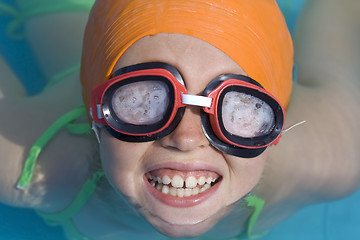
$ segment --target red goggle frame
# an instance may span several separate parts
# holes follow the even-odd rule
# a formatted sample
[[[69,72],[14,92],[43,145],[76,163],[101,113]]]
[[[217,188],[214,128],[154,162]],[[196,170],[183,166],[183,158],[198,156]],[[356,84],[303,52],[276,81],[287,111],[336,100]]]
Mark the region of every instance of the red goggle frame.
[[[183,116],[186,105],[183,96],[194,96],[188,95],[182,78],[179,72],[169,64],[154,62],[134,65],[120,69],[107,81],[93,89],[91,93],[91,106],[90,113],[93,119],[96,124],[105,125],[107,130],[115,137],[120,140],[134,142],[142,142],[155,140],[164,137],[172,132],[176,127]],[[279,141],[285,120],[285,112],[280,103],[258,83],[254,80],[246,76],[230,74],[226,74],[217,77],[209,83],[202,96],[210,99],[212,105],[208,106],[198,104],[204,108],[201,114],[203,130],[210,143],[216,148],[225,153],[241,157],[255,157],[262,153],[270,144],[275,144]],[[116,90],[131,83],[154,80],[164,83],[168,89],[169,104],[161,120],[152,124],[132,124],[122,121],[115,112],[112,105],[112,99]],[[225,128],[222,119],[222,105],[225,94],[230,91],[236,91],[245,93],[260,99],[268,104],[273,111],[275,117],[273,126],[270,133],[263,136],[247,138],[242,137],[229,133]]]

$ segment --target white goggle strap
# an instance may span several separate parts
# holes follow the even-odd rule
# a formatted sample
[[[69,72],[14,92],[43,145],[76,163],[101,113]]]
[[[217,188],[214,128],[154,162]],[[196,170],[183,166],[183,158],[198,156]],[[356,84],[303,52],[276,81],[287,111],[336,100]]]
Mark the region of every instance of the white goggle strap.
[[[99,104],[97,104],[96,107],[96,114],[98,119],[102,119],[103,118],[102,113],[101,105]],[[92,106],[91,108],[90,106],[89,113],[92,119],[94,119],[93,112]]]
[[[92,126],[91,127],[99,143],[100,143],[100,135],[99,130],[102,126],[103,125],[96,123],[93,119],[92,124]],[[102,119],[101,106],[100,104],[97,104],[97,117],[98,119]],[[93,118],[94,120],[92,108],[90,106],[90,114],[91,118]]]
[[[181,93],[182,98],[182,102],[183,104],[197,106],[210,108],[212,103],[212,98],[208,97],[195,95],[185,94]]]
[[[290,130],[302,124],[306,123],[306,120],[303,120],[303,121],[296,123],[288,127],[281,132],[281,136],[282,135],[286,133]]]

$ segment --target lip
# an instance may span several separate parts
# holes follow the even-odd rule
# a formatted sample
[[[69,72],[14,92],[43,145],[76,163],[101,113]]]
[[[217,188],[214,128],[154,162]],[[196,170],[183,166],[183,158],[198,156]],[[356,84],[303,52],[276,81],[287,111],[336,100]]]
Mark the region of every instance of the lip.
[[[221,183],[221,180],[209,189],[197,195],[188,197],[176,197],[166,194],[162,193],[157,190],[150,184],[145,176],[144,175],[144,180],[146,188],[152,196],[153,196],[158,200],[163,203],[170,206],[178,208],[183,208],[192,207],[197,205],[200,204],[208,199],[213,195],[215,194]]]
[[[163,203],[169,206],[179,208],[183,208],[192,207],[201,204],[215,194],[219,187],[222,181],[222,176],[215,168],[207,165],[201,164],[191,163],[193,164],[175,163],[174,162],[170,163],[158,164],[149,168],[147,172],[149,172],[157,169],[166,168],[172,169],[180,171],[192,171],[201,170],[212,171],[218,173],[221,177],[221,179],[213,186],[209,189],[199,194],[194,196],[184,197],[175,197],[161,192],[155,189],[149,182],[144,173],[143,180],[145,182],[146,190],[156,199]]]

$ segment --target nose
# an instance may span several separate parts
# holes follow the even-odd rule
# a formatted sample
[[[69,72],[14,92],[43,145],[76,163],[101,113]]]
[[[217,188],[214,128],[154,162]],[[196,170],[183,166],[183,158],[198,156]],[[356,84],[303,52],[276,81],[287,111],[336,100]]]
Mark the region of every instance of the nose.
[[[191,151],[199,148],[203,148],[209,146],[209,143],[202,130],[201,122],[200,117],[200,109],[197,107],[187,106],[183,117],[176,129],[170,134],[159,140],[161,146],[166,148],[170,148],[185,152]]]

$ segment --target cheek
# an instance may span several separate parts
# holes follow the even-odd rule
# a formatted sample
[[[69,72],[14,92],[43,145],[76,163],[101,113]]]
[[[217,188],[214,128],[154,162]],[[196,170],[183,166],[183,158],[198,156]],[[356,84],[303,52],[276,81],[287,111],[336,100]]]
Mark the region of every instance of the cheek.
[[[229,184],[231,195],[232,201],[236,201],[254,189],[254,188],[259,182],[262,176],[264,169],[267,156],[266,152],[261,155],[257,157],[248,159],[240,158],[229,156],[227,156],[227,160],[229,164],[230,169],[229,174],[229,178],[230,184]]]
[[[108,179],[114,188],[127,196],[133,196],[136,192],[137,187],[141,182],[142,178],[138,177],[144,175],[142,167],[141,169],[143,157],[148,147],[148,144],[130,143],[121,141],[109,135],[106,131],[102,131],[101,136],[100,151],[100,155],[103,169]]]

